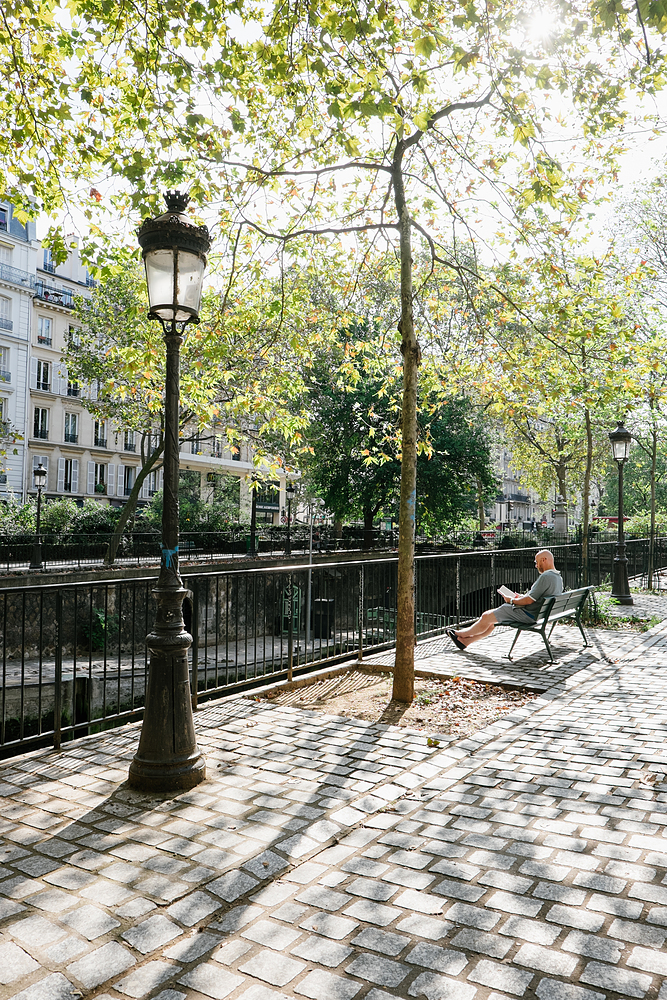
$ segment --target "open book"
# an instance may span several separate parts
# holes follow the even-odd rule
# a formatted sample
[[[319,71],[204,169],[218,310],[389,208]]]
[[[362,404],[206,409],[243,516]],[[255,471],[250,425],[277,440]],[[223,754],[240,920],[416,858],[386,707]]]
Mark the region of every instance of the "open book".
[[[498,588],[497,591],[498,594],[505,598],[513,598],[516,596],[515,593],[505,586],[503,585]]]

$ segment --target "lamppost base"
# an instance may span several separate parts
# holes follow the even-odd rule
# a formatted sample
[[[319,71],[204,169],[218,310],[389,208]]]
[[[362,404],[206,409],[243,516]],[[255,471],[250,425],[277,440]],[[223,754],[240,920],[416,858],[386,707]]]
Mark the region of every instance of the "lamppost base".
[[[191,757],[180,760],[174,760],[167,762],[142,759],[137,755],[130,765],[128,777],[128,785],[134,789],[146,792],[159,792],[186,791],[201,783],[206,778],[206,766],[204,758],[200,754],[196,754]]]
[[[127,784],[132,788],[147,792],[183,791],[191,788],[203,781],[206,775],[205,761],[197,747],[191,698],[188,659],[188,650],[193,638],[184,630],[181,609],[184,592],[183,587],[167,588],[158,586],[154,592],[159,600],[155,630],[146,639],[151,653],[144,716],[138,750],[130,766]]]
[[[632,597],[628,594],[617,594],[612,591],[611,596],[612,599],[617,601],[620,605],[632,606],[634,602]]]

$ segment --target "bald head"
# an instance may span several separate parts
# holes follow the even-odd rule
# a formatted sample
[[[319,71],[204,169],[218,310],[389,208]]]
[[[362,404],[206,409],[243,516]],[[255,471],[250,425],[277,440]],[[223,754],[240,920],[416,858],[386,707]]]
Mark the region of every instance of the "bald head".
[[[540,574],[544,572],[555,568],[554,558],[551,551],[545,549],[537,552],[535,559],[535,564]]]

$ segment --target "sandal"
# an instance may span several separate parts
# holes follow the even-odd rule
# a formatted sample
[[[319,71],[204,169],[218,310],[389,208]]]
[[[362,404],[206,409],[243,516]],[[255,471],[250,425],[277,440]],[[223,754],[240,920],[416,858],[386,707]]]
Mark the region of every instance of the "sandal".
[[[459,650],[465,651],[466,646],[456,635],[453,629],[447,629],[446,634],[452,641],[456,645]]]

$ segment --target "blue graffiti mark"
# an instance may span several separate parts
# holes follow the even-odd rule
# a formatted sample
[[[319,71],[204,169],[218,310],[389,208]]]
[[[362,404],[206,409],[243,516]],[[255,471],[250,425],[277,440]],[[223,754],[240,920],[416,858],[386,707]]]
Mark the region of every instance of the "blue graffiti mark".
[[[416,505],[416,487],[410,494],[407,499],[408,515],[411,521],[414,521]]]
[[[178,545],[172,550],[168,549],[163,546],[161,550],[163,557],[165,561],[165,565],[168,569],[170,566],[172,561],[172,557],[178,554],[179,547]]]

